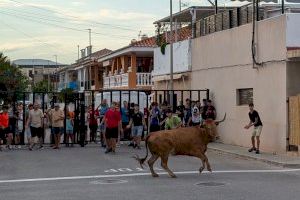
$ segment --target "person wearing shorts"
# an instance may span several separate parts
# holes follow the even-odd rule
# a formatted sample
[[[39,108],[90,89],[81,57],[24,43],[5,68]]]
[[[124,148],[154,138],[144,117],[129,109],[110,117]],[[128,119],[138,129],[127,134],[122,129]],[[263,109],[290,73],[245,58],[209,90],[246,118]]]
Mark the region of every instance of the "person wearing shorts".
[[[118,108],[118,104],[115,102],[113,102],[112,106],[105,114],[104,119],[106,127],[106,131],[105,136],[106,138],[107,148],[105,152],[106,153],[112,152],[115,153],[117,138],[118,140],[119,133],[121,129],[121,114]]]
[[[20,135],[22,134],[23,130],[23,126],[24,122],[23,117],[23,104],[21,103],[18,104],[17,121],[17,129],[15,133],[16,134],[15,137],[15,148],[21,149],[20,142]]]
[[[64,131],[63,126],[64,128],[64,113],[60,108],[58,103],[57,102],[54,106],[54,110],[53,110],[51,115],[52,119],[51,118],[52,124],[52,125],[54,136],[55,144],[53,148],[54,149],[59,149],[61,136],[62,135]]]
[[[27,142],[30,147],[31,141],[31,132],[29,127],[31,127],[25,126],[24,137],[28,138],[27,139]],[[28,110],[26,110],[25,115],[25,125],[29,123],[29,113],[33,108],[33,104],[30,103],[28,106]]]
[[[66,146],[69,147],[69,140],[71,140],[71,147],[73,147],[74,139],[74,135],[73,131],[74,127],[74,122],[72,118],[70,113],[68,111],[67,115],[66,120]]]
[[[131,119],[129,123],[128,128],[132,127],[132,132],[131,132],[133,139],[133,148],[137,148],[140,149],[140,146],[141,138],[145,127],[146,130],[146,124],[143,113],[139,111],[139,105],[137,104],[135,104],[134,108],[134,112],[132,115]]]
[[[249,105],[250,112],[249,113],[250,123],[243,128],[248,129],[252,126],[254,126],[254,127],[251,138],[252,146],[253,147],[248,150],[250,152],[255,151],[257,155],[258,154],[260,153],[259,149],[260,145],[260,137],[262,130],[263,125],[261,121],[260,117],[257,111],[255,110],[254,109],[254,105],[255,104],[251,103]],[[256,138],[257,145],[255,148],[255,139]]]
[[[106,148],[106,143],[105,132],[106,130],[104,118],[106,112],[108,111],[109,107],[108,107],[106,99],[103,99],[103,100],[99,106],[98,105],[99,112],[98,110],[100,122],[99,129],[100,131],[101,145],[103,148]]]
[[[43,127],[43,120],[44,116],[43,112],[39,109],[39,105],[38,104],[34,104],[34,109],[30,110],[29,113],[29,119],[27,123],[26,128],[30,127],[31,135],[31,143],[29,147],[29,150],[32,150],[34,145],[38,142],[35,141],[38,139],[39,143],[39,149],[42,149],[43,147],[43,137],[44,131],[42,127]]]

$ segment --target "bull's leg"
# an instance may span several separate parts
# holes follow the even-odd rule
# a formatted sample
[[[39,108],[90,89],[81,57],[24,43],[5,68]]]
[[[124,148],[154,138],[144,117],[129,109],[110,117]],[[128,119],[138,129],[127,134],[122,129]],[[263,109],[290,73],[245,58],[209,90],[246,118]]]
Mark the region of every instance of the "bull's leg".
[[[205,163],[209,172],[210,170],[211,172],[211,168],[209,162],[208,164],[208,160],[206,156],[206,155],[200,152],[198,152],[198,153],[194,155],[199,158],[200,158],[202,162],[202,166],[199,168],[199,172],[202,173],[202,172],[205,168]]]
[[[153,168],[153,166],[155,162],[159,157],[158,155],[153,154],[149,160],[148,159],[148,163],[152,176],[154,177],[158,177],[158,176],[157,172],[156,174]]]
[[[211,172],[212,172],[212,170],[210,164],[206,155],[204,154],[203,154],[205,158],[206,166],[208,171]]]
[[[165,156],[161,156],[161,165],[168,173],[172,178],[176,178],[176,176],[168,167],[168,163],[167,165],[168,161],[168,155],[163,155]]]

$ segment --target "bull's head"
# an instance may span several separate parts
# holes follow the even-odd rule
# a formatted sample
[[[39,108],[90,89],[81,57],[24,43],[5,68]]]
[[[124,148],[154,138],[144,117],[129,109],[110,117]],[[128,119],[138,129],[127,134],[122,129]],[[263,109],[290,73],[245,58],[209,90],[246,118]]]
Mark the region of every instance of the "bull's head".
[[[221,123],[225,121],[226,117],[226,113],[225,112],[224,118],[222,120],[218,121],[210,120],[212,119],[205,120],[204,125],[203,125],[210,138],[212,141],[215,140],[215,139],[217,135],[217,131],[216,127]]]

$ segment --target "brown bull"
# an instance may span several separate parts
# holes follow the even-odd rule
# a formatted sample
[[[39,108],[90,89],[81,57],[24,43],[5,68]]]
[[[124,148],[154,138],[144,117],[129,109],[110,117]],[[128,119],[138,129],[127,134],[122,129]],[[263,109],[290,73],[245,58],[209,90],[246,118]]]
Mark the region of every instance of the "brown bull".
[[[155,132],[147,136],[145,141],[146,147],[146,157],[141,159],[137,156],[134,157],[139,162],[142,167],[148,156],[148,148],[152,155],[148,162],[151,173],[153,177],[158,177],[158,174],[153,170],[153,166],[156,160],[160,157],[161,159],[161,165],[168,173],[171,177],[176,178],[175,174],[168,168],[168,158],[170,154],[177,155],[184,155],[197,157],[201,159],[202,165],[199,170],[200,174],[205,168],[206,163],[207,170],[211,172],[211,167],[205,154],[207,148],[207,144],[215,139],[216,133],[216,127],[219,123],[224,121],[226,117],[225,113],[224,119],[220,121],[207,120],[202,127],[198,126],[184,128],[180,128],[171,130],[167,130]]]

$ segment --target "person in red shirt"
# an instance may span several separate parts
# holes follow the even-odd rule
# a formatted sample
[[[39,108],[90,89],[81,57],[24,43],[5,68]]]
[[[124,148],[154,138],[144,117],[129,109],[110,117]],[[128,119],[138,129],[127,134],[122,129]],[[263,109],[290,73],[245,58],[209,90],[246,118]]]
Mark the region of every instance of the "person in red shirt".
[[[89,126],[90,132],[90,141],[92,142],[96,142],[96,134],[98,126],[97,118],[99,117],[99,112],[93,108],[91,107],[93,106],[89,106],[88,115]]]
[[[118,138],[119,133],[121,129],[121,114],[118,108],[118,104],[115,102],[113,102],[112,107],[105,113],[104,120],[106,127],[106,135],[107,149],[104,153],[115,152],[116,146],[116,142]]]
[[[3,110],[0,114],[0,151],[2,151],[2,146],[3,142],[6,138],[6,137],[9,132],[9,123],[8,108],[7,106],[3,106]]]

